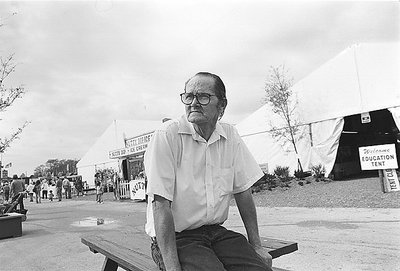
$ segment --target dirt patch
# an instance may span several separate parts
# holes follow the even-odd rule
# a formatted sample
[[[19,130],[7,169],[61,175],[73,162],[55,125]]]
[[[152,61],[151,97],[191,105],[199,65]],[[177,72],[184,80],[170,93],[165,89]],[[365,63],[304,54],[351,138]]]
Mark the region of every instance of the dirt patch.
[[[400,208],[400,192],[382,193],[381,185],[378,177],[369,178],[355,179],[343,181],[318,182],[312,181],[309,183],[303,182],[303,186],[299,185],[296,180],[289,183],[289,187],[278,187],[271,190],[266,190],[253,194],[254,200],[257,206],[272,207],[329,207],[333,208],[338,207],[369,208]]]

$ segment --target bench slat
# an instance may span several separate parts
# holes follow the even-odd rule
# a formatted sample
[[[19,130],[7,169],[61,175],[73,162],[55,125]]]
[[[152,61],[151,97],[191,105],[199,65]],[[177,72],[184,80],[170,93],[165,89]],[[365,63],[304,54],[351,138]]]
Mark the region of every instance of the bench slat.
[[[294,252],[298,250],[298,244],[294,242],[287,241],[275,239],[271,238],[261,237],[261,243],[264,248],[266,248],[273,259],[280,257],[280,256]]]
[[[151,257],[150,246],[150,240],[147,234],[135,232],[125,233],[117,231],[113,232],[103,232],[96,235],[85,236],[81,238],[81,242],[89,247],[91,251],[103,254],[106,258],[106,259],[103,265],[103,271],[116,271],[114,263],[127,270],[138,271],[154,271],[158,270]],[[297,243],[263,237],[261,239],[263,247],[267,248],[273,259],[281,256],[298,250]]]
[[[138,234],[132,233],[124,237],[121,232],[115,233],[110,233],[93,236],[87,236],[81,239],[81,242],[98,252],[115,262],[122,267],[128,270],[136,271],[151,270],[150,267],[154,265],[154,270],[158,270],[150,255],[150,245],[149,238],[143,234]]]

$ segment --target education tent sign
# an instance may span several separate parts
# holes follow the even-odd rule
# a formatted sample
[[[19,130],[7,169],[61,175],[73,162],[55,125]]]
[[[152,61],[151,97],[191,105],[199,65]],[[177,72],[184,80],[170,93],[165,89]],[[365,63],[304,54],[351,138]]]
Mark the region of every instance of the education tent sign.
[[[395,146],[394,144],[386,144],[384,145],[377,145],[373,146],[359,147],[359,152],[361,168],[363,170],[389,169],[394,169],[398,168],[397,161]]]

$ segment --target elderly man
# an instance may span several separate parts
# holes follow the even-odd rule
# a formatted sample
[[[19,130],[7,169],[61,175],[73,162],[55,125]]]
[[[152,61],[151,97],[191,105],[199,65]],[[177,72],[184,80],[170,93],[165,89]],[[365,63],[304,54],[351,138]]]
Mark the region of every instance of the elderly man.
[[[185,85],[185,92],[181,94],[181,100],[185,106],[186,115],[177,120],[166,121],[155,133],[145,155],[145,168],[148,179],[147,193],[149,198],[147,212],[146,232],[152,237],[152,255],[161,270],[214,270],[271,270],[272,258],[261,246],[255,207],[251,193],[251,186],[264,175],[234,127],[218,120],[223,116],[227,103],[224,84],[219,77],[211,73],[201,72],[188,80]],[[226,229],[221,225],[227,219],[230,199],[234,196],[247,232],[248,240],[242,235]]]

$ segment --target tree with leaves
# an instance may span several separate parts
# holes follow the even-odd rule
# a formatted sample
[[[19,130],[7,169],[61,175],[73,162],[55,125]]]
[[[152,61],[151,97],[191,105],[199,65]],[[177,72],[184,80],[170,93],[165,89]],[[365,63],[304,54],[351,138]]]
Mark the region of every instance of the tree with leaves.
[[[284,127],[277,126],[274,124],[270,123],[272,129],[271,131],[272,137],[279,142],[283,141],[283,145],[288,143],[292,145],[297,157],[299,171],[303,171],[300,159],[298,157],[298,150],[296,144],[301,137],[301,131],[299,127],[299,122],[295,115],[295,110],[298,102],[294,100],[292,94],[293,78],[288,76],[288,71],[283,64],[277,67],[271,66],[269,78],[266,83],[265,88],[266,95],[265,96],[265,102],[270,105],[273,113],[277,114],[284,123]]]
[[[64,176],[73,174],[77,174],[77,168],[76,166],[78,162],[78,160],[70,159],[49,159],[44,165],[40,165],[35,168],[34,171],[34,176],[37,177],[43,177],[50,178],[53,176]]]

